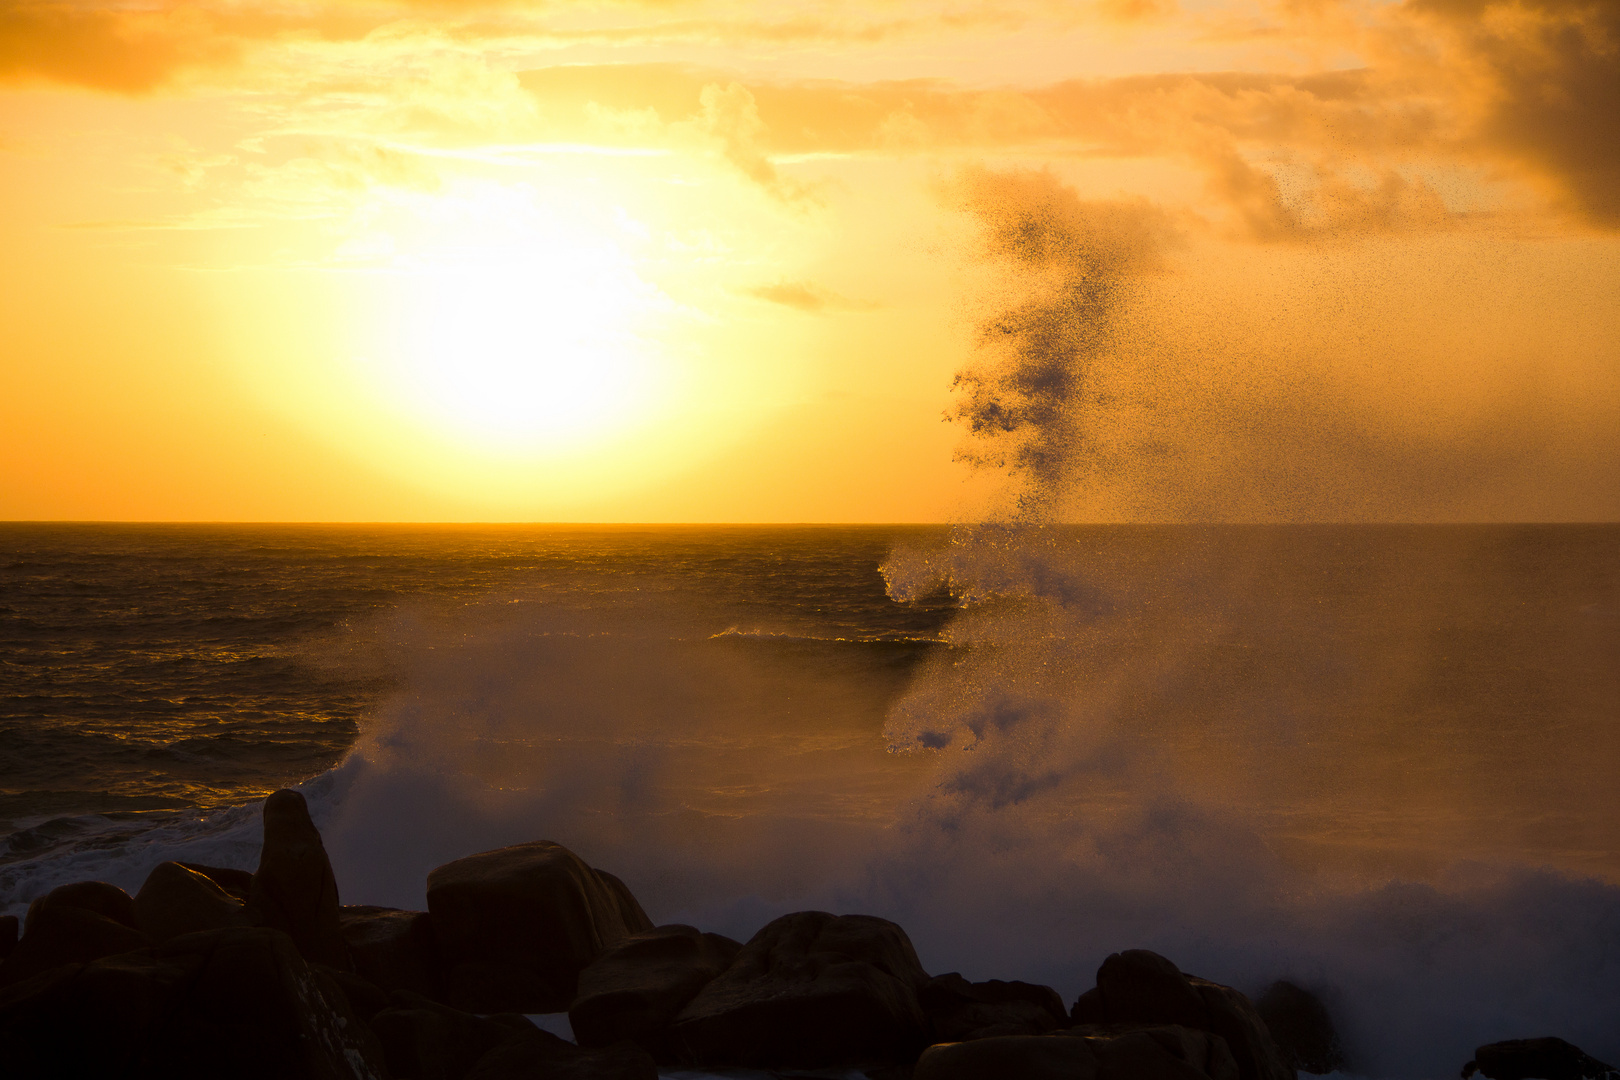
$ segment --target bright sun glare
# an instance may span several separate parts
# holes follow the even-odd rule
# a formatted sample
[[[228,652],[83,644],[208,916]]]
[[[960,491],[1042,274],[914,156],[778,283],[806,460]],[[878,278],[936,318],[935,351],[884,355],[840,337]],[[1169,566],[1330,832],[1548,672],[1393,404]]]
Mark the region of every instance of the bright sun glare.
[[[533,192],[494,187],[434,199],[430,229],[394,263],[403,274],[403,300],[389,360],[380,374],[394,397],[419,418],[469,444],[497,451],[567,450],[637,427],[659,397],[660,368],[651,341],[638,331],[668,300],[638,276],[628,255],[607,226],[578,214],[571,219],[538,203]]]

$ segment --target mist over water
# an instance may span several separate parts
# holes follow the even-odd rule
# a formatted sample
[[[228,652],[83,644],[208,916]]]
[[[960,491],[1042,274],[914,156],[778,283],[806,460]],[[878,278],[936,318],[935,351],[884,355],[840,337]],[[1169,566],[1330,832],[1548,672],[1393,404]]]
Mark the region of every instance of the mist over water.
[[[1189,970],[1255,991],[1283,976],[1320,990],[1342,1022],[1359,1070],[1374,1076],[1448,1076],[1481,1041],[1550,1032],[1612,1056],[1620,997],[1620,879],[1611,784],[1620,755],[1612,725],[1616,529],[1590,528],[993,527],[911,538],[884,563],[891,594],[933,596],[947,577],[965,602],[919,659],[861,643],[788,636],[783,626],[738,627],[727,605],[651,594],[596,613],[494,603],[386,628],[411,676],[369,722],[322,820],[347,901],[420,906],[427,869],[469,851],[547,836],[626,878],[657,922],[685,921],[745,938],[775,914],[810,907],[881,914],[906,926],[929,970],[1050,982],[1072,999],[1111,950],[1153,947]]]

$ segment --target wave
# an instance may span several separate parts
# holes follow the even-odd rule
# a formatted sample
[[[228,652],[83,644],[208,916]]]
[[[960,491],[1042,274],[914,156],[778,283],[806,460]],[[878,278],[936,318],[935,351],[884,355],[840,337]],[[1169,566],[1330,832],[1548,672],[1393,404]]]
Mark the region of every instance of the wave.
[[[933,646],[950,644],[947,638],[936,635],[918,635],[897,631],[882,631],[851,636],[809,634],[735,626],[709,635],[706,641],[749,640],[786,643],[821,644],[884,644]]]

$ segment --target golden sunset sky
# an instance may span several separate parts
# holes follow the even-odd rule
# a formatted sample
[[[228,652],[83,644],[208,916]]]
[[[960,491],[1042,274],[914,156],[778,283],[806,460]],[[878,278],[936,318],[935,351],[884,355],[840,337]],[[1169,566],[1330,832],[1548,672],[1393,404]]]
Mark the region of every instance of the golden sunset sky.
[[[1005,511],[1010,489],[997,467],[1060,458],[1058,516],[1090,520],[1617,520],[1620,500],[1620,3],[1555,1],[871,0],[480,3],[475,0],[140,0],[122,3],[0,1],[0,517],[11,519],[706,521],[937,521]],[[1082,370],[1046,399],[1026,379],[1042,348]]]

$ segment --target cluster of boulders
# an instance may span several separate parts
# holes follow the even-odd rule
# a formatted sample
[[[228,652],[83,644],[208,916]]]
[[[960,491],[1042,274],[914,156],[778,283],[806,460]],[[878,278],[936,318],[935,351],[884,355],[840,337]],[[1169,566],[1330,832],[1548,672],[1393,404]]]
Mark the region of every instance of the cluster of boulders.
[[[1255,1004],[1232,988],[1184,974],[1162,956],[1138,949],[1111,955],[1071,1009],[1048,986],[927,974],[902,928],[878,917],[798,911],[769,923],[745,944],[683,925],[654,927],[624,883],[554,843],[534,842],[459,859],[429,874],[426,912],[341,904],[329,861],[300,794],[281,790],[265,801],[262,860],[256,873],[173,862],[155,868],[135,897],[100,881],[64,886],[33,902],[19,941],[15,919],[0,925],[0,1073],[8,1076],[366,1080],[655,1080],[658,1066],[866,1069],[868,1075],[919,1080],[1293,1080],[1298,1068],[1321,1073],[1344,1066],[1343,1055],[1321,1000],[1288,982],[1275,984]],[[575,1042],[542,1031],[524,1015],[567,1011]],[[1507,1080],[1513,1066],[1483,1046],[1475,1059],[1486,1076]]]

